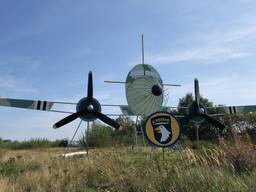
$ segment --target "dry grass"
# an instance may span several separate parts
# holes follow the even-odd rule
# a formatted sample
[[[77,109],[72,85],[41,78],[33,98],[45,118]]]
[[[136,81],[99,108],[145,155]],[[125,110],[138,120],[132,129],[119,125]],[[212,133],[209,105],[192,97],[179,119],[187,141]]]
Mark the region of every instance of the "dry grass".
[[[0,150],[0,191],[70,191],[153,191],[238,191],[256,191],[255,180],[256,175],[255,160],[246,161],[246,168],[248,165],[251,169],[245,169],[240,172],[237,171],[234,165],[234,159],[241,156],[230,156],[228,152],[234,148],[226,146],[221,148],[217,146],[212,146],[195,151],[189,148],[182,152],[173,151],[171,150],[165,151],[165,158],[163,161],[162,150],[154,150],[152,153],[150,148],[139,148],[138,152],[133,151],[129,148],[109,148],[93,150],[86,156],[82,158],[70,159],[65,159],[58,157],[61,153],[66,152],[62,149],[53,149],[5,151]],[[255,152],[254,146],[246,146],[250,152]],[[243,152],[245,158],[247,158],[246,152]]]

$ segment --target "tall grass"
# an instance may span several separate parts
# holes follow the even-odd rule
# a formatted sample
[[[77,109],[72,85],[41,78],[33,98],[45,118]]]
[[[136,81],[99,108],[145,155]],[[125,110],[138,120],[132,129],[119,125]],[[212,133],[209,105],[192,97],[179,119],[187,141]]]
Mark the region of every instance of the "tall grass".
[[[256,160],[248,154],[255,153],[255,146],[251,145],[244,145],[237,149],[235,145],[224,145],[209,145],[198,150],[187,148],[180,152],[166,149],[164,158],[161,150],[155,149],[148,147],[140,148],[136,152],[127,147],[94,149],[90,151],[89,155],[78,159],[64,159],[57,156],[65,151],[58,149],[44,149],[39,151],[31,150],[4,151],[0,159],[0,190],[5,191],[122,191],[126,192],[135,191],[181,191],[179,192],[189,191],[256,191],[255,179],[256,177]],[[236,164],[241,158],[246,160],[241,162],[239,169]],[[236,148],[236,153],[229,153]],[[240,166],[246,168],[240,170]]]

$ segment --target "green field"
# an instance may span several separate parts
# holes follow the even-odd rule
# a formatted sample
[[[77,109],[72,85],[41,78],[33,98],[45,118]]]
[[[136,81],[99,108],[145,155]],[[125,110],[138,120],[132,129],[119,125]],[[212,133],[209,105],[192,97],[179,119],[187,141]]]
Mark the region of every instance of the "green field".
[[[141,147],[133,149],[130,147],[122,147],[94,149],[90,150],[89,154],[80,158],[62,158],[58,156],[62,153],[79,150],[75,148],[70,149],[50,148],[44,148],[25,150],[18,150],[0,149],[0,191],[83,191],[171,191],[245,191],[256,191],[255,179],[256,177],[256,158],[255,145],[249,144],[223,144],[210,144],[197,150],[185,147],[180,151],[165,149],[163,157],[163,150],[149,147]]]

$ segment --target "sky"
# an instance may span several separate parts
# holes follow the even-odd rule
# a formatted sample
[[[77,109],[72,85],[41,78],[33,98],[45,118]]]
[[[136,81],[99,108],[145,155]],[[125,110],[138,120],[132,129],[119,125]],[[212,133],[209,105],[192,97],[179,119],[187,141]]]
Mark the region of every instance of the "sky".
[[[144,33],[145,63],[150,64],[160,73],[164,83],[177,83],[183,85],[178,88],[174,87],[168,88],[168,96],[167,105],[177,106],[179,98],[183,97],[188,92],[193,92],[193,81],[195,77],[199,78],[201,95],[207,98],[215,104],[238,105],[245,105],[256,104],[256,63],[256,0],[165,0],[107,0],[77,0],[73,1],[63,0],[26,0],[22,1],[14,0],[0,0],[0,97],[8,98],[76,102],[87,94],[87,75],[89,70],[93,70],[94,82],[94,96],[103,104],[127,104],[125,96],[125,86],[105,84],[103,80],[116,80],[125,81],[126,76],[133,66],[141,62],[141,34]],[[52,125],[66,115],[60,114],[12,108],[0,107],[0,137],[4,139],[25,140],[32,138],[45,138],[52,139],[71,138],[79,121],[75,121],[57,130],[52,129]],[[121,112],[116,108],[104,108],[102,112],[111,113]]]

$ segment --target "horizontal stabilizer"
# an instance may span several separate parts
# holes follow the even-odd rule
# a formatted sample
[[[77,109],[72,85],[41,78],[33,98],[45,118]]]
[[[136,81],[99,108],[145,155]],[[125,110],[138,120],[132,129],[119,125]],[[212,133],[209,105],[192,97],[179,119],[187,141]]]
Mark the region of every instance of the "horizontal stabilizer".
[[[103,82],[108,83],[122,84],[125,84],[127,82],[119,81],[107,81],[109,80]]]
[[[180,87],[182,85],[178,84],[165,84],[165,83],[162,85],[167,86],[171,86]]]
[[[127,82],[121,81],[113,81],[107,80],[103,82],[107,83],[118,84],[124,84]],[[182,85],[178,84],[165,84],[165,83],[162,85],[167,86],[172,86],[179,87]]]

